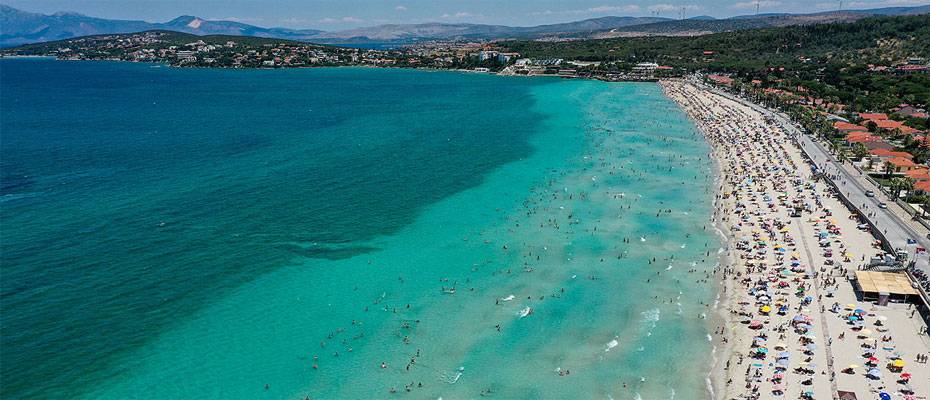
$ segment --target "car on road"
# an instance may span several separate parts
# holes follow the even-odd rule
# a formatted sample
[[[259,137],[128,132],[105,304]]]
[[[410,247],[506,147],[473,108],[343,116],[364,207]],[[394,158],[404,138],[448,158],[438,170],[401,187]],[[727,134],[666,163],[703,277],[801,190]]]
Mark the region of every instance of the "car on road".
[[[879,208],[883,209],[887,209],[887,204],[884,202],[879,202],[878,205]]]
[[[865,193],[866,196],[869,197],[874,197],[875,194],[874,193],[872,190],[867,190]]]

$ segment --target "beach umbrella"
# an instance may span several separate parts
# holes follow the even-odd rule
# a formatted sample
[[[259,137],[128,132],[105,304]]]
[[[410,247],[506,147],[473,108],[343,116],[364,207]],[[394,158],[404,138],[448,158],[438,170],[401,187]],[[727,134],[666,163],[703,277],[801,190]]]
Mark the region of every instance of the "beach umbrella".
[[[801,322],[806,321],[806,320],[805,316],[801,315],[796,315],[793,319],[793,321],[797,322]]]
[[[760,307],[760,312],[764,313],[768,313],[771,311],[771,307],[767,305]]]
[[[892,361],[892,365],[897,368],[902,368],[906,365],[905,364],[904,360],[900,359],[899,359]]]
[[[788,367],[787,366],[789,365],[789,361],[787,358],[783,358],[778,360],[777,359],[776,363],[782,366]]]
[[[909,380],[910,379],[912,375],[909,373],[902,373],[900,376],[901,378],[905,380]]]
[[[853,316],[849,316],[848,319],[851,321],[858,321],[859,319],[859,317],[854,315]]]
[[[779,359],[785,358],[789,358],[790,357],[790,353],[786,351],[782,351],[784,352],[780,352],[777,357]]]
[[[871,363],[876,363],[880,360],[879,359],[873,356],[871,356],[868,358],[868,362]]]
[[[808,351],[812,351],[816,350],[817,346],[816,344],[812,343],[805,346]]]
[[[854,312],[854,314],[864,314],[866,313],[865,310],[859,309],[855,309]]]
[[[750,322],[749,327],[754,329],[761,328],[763,324],[762,323],[762,322],[758,320],[754,320]]]
[[[880,392],[879,396],[880,398],[880,400],[891,400],[891,396],[888,393],[884,392]]]
[[[868,371],[867,375],[872,377],[879,378],[881,377],[881,372],[880,370],[876,368],[873,368]]]

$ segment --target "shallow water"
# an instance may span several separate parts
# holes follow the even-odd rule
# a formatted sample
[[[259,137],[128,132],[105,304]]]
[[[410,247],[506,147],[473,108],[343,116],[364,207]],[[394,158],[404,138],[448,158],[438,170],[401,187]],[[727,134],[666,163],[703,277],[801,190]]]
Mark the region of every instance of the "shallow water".
[[[364,398],[406,395],[405,383],[417,398],[473,398],[485,391],[498,398],[704,398],[709,346],[702,314],[713,297],[713,284],[696,281],[714,264],[719,242],[709,225],[713,181],[707,143],[657,85],[492,77],[468,74],[348,69],[296,71],[193,71],[109,63],[45,63],[49,76],[126,74],[127,80],[107,79],[77,86],[66,94],[36,94],[29,105],[8,105],[27,96],[9,60],[2,63],[4,196],[42,195],[3,202],[3,353],[4,395],[78,393],[93,398],[304,398]],[[139,92],[170,111],[143,112],[139,103],[117,98]],[[90,105],[61,108],[42,98],[71,96]],[[90,128],[111,124],[103,138],[82,138]],[[63,118],[88,118],[74,129],[57,129]],[[9,337],[12,328],[53,340]],[[43,132],[24,139],[7,133],[21,130]],[[45,161],[28,174],[27,156]],[[56,148],[90,141],[81,152]],[[72,376],[46,380],[53,368]],[[53,171],[66,160],[72,169]],[[11,363],[31,366],[14,372]],[[35,363],[48,357],[52,367]]]

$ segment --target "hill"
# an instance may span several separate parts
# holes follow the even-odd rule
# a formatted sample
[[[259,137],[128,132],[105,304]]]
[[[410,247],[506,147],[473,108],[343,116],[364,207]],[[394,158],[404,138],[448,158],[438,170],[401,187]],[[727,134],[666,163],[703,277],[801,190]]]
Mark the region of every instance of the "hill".
[[[930,14],[913,16],[865,18],[853,23],[839,23],[782,27],[719,33],[693,37],[669,37],[661,36],[557,42],[515,41],[500,43],[503,48],[520,53],[526,57],[547,58],[552,57],[596,61],[651,61],[687,69],[748,70],[777,66],[813,64],[817,65],[844,60],[859,64],[871,62],[905,61],[908,57],[921,57],[930,59]]]
[[[854,22],[865,18],[878,16],[913,15],[930,13],[930,5],[914,7],[897,7],[863,10],[853,10],[835,11],[806,14],[768,14],[740,16],[725,19],[697,18],[682,20],[661,21],[655,23],[630,26],[593,33],[590,37],[599,39],[617,37],[654,36],[692,36],[731,31],[751,29],[844,22]]]

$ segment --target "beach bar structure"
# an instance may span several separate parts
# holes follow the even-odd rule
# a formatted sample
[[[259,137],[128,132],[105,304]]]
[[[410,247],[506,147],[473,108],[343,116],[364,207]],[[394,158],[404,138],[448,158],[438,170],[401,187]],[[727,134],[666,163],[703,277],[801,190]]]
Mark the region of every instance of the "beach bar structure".
[[[877,301],[879,305],[886,305],[890,300],[906,302],[913,296],[919,296],[917,289],[913,287],[909,278],[906,274],[899,272],[863,271],[855,271],[856,280],[855,285],[856,290],[861,293],[863,300],[872,300]]]

